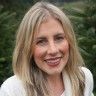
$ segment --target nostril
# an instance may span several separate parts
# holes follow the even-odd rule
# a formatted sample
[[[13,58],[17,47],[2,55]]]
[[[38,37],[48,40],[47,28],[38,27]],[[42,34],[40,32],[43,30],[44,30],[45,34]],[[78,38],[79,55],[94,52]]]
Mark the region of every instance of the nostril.
[[[47,51],[48,51],[48,54],[53,55],[57,55],[58,52],[58,48],[56,46],[53,46],[49,47]]]

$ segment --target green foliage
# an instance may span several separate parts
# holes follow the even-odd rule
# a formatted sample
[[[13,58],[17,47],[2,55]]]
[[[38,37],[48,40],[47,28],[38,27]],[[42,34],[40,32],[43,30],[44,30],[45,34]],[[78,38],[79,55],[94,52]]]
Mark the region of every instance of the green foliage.
[[[9,76],[12,74],[11,62],[12,58],[12,54],[13,46],[12,48],[13,44],[14,38],[15,27],[17,26],[16,23],[15,19],[14,18],[16,14],[17,13],[12,12],[14,13],[11,13],[7,11],[5,11],[3,10],[3,6],[0,6],[0,84]]]
[[[96,96],[96,93],[94,93],[94,96]]]
[[[12,0],[4,0],[0,1],[0,86],[4,80],[9,77],[13,74],[12,69],[12,55],[14,47],[15,33],[17,30],[17,28],[19,24],[27,9],[32,6],[34,2],[39,1],[37,0],[14,0],[16,1]]]
[[[14,17],[16,13],[10,13],[7,11],[3,12],[2,7],[0,10],[1,10],[0,13],[0,57],[5,56],[9,56],[11,52],[11,49],[10,49],[12,46],[13,41],[14,37],[14,29],[16,25],[16,23]]]
[[[87,48],[88,51],[90,55],[91,56],[86,59],[88,59],[87,63],[88,61],[88,65],[92,71],[94,75],[94,82],[95,81],[96,81],[96,65],[95,66],[96,62],[96,0],[86,0],[85,4],[86,2],[85,12],[86,16],[85,20],[84,25],[87,30],[87,32],[89,43],[90,44]],[[96,89],[96,84],[93,85],[95,86],[95,91]]]
[[[94,77],[94,81],[96,81],[96,64],[95,66],[96,62],[96,0],[84,0],[84,2],[81,8],[77,6],[75,8],[74,6],[68,7],[64,7],[64,9],[67,13],[69,17],[72,21],[74,25],[75,30],[77,37],[78,43],[80,47],[80,52],[81,50],[82,55],[84,58],[86,64],[92,72]],[[96,85],[95,83],[95,88],[94,88],[96,91]]]

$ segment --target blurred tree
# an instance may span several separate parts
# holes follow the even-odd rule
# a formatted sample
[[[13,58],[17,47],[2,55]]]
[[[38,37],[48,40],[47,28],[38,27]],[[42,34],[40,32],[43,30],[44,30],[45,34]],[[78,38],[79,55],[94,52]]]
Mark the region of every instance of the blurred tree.
[[[86,17],[84,17],[84,25],[86,30],[86,32],[87,33],[85,37],[87,38],[84,46],[86,47],[86,50],[90,54],[90,56],[88,56],[88,58],[86,59],[89,68],[90,67],[90,69],[91,69],[94,76],[94,81],[96,81],[96,0],[85,0],[85,9],[84,11],[86,15]],[[96,90],[96,84],[94,84],[95,90]],[[84,42],[81,42],[80,44],[83,44]],[[96,82],[93,82],[96,83]]]
[[[77,5],[77,7],[71,6],[64,8],[66,11],[69,17],[72,21],[74,25],[75,30],[77,37],[78,43],[80,47],[80,52],[81,50],[82,55],[84,58],[86,64],[92,72],[94,77],[94,81],[96,81],[96,64],[95,66],[96,62],[96,0],[84,0],[83,7],[80,8],[79,6],[79,9]],[[95,88],[94,88],[96,91],[96,85],[95,83]]]
[[[15,33],[19,24],[25,13],[27,9],[29,9],[33,4],[34,3],[38,1],[39,0],[14,0],[16,1],[12,0],[0,0],[0,85],[1,85],[3,81],[7,78],[12,75],[12,67],[11,69],[12,61],[12,55],[14,43]]]
[[[25,13],[35,2],[40,1],[38,0],[0,0],[0,5],[3,5],[4,6],[3,10],[6,10],[4,11],[9,10],[11,12],[16,12],[17,14],[16,15],[16,19],[17,19],[21,20],[23,17]]]
[[[40,0],[0,0],[0,4],[4,6],[6,7],[4,8],[13,9],[17,9],[18,7],[20,8],[24,7],[22,8],[27,7],[28,7],[29,4],[29,6],[34,4],[36,2]]]
[[[0,84],[8,77],[12,74],[11,61],[12,57],[11,59],[12,55],[13,45],[14,37],[14,33],[16,29],[17,24],[15,18],[16,13],[12,12],[14,13],[7,12],[9,11],[4,11],[3,8],[3,6],[0,6]]]

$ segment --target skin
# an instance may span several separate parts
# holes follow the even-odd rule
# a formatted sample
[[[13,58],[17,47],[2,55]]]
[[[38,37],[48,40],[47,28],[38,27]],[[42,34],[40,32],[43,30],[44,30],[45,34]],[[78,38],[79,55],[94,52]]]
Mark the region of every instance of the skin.
[[[51,93],[52,94],[55,96],[60,96],[60,95],[64,90],[63,82],[61,74],[62,71],[66,65],[69,57],[69,45],[67,39],[66,39],[64,31],[61,24],[60,23],[60,22],[55,19],[51,17],[49,17],[46,22],[41,23],[40,28],[39,26],[39,31],[37,33],[35,40],[34,55],[34,59],[37,66],[48,75],[48,83],[50,84],[48,84],[51,90],[52,90]]]

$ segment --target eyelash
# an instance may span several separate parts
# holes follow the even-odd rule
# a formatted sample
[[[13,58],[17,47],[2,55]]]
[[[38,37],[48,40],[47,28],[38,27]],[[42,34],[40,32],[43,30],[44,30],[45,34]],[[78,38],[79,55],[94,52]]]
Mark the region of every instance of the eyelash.
[[[64,39],[64,37],[57,37],[54,39],[59,40],[60,40],[60,41]]]
[[[46,43],[48,41],[44,40],[39,40],[39,42],[38,40],[36,44],[38,44],[42,45]]]
[[[44,45],[48,44],[47,41],[48,40],[39,40],[35,43],[38,45]],[[65,40],[64,39],[64,37],[62,36],[60,37],[59,37],[54,38],[55,43],[56,42]]]

